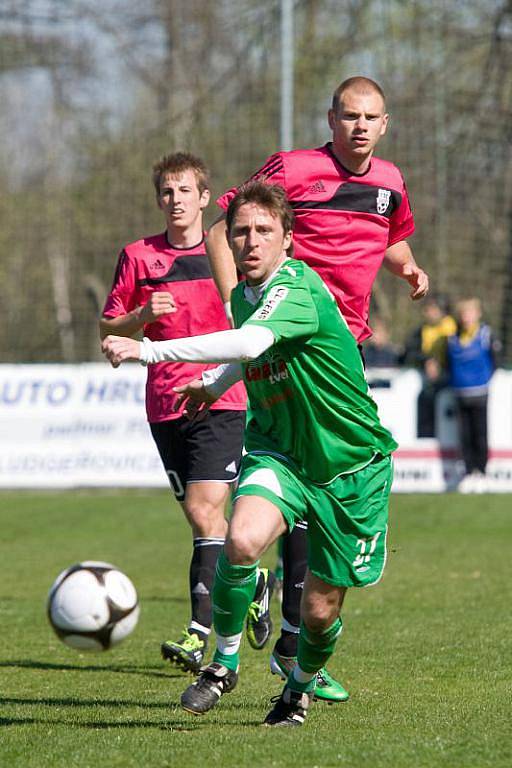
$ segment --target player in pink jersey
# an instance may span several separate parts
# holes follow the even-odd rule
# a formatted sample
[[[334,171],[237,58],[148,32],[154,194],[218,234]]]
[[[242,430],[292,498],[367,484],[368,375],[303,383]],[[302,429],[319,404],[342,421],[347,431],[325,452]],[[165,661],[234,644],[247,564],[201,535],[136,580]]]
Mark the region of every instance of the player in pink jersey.
[[[175,496],[180,503],[192,530],[193,550],[190,567],[191,620],[178,642],[167,641],[161,646],[164,657],[186,670],[197,672],[202,663],[212,622],[210,594],[217,560],[227,529],[225,511],[231,488],[238,476],[245,422],[246,394],[242,384],[235,385],[218,401],[207,419],[193,424],[184,416],[173,388],[184,384],[211,366],[180,363],[162,363],[147,369],[146,409],[151,431]],[[153,180],[158,206],[165,217],[166,229],[163,233],[126,245],[120,254],[112,287],[104,307],[100,328],[101,338],[113,333],[130,337],[140,331],[153,340],[175,339],[228,329],[229,324],[212,277],[205,249],[202,215],[209,201],[208,172],[202,160],[186,153],[177,153],[162,158],[153,168]],[[257,626],[262,642],[270,636],[271,627],[266,605],[274,576],[262,568],[256,597],[265,599],[262,607],[256,600],[254,610],[260,620]]]
[[[371,335],[368,318],[372,286],[381,264],[410,285],[412,299],[421,299],[428,292],[428,276],[416,263],[406,239],[414,232],[414,224],[404,181],[398,167],[374,156],[375,147],[386,131],[389,119],[382,90],[378,84],[364,77],[353,77],[341,83],[335,91],[327,117],[333,140],[319,148],[276,153],[270,157],[252,177],[281,185],[285,190],[295,213],[294,256],[305,261],[320,274],[331,290],[352,332],[359,343]],[[305,534],[297,527],[283,542],[284,581],[283,586],[283,629],[271,659],[271,670],[282,673],[293,663],[299,627],[299,606],[306,560]],[[229,297],[238,280],[232,255],[227,245],[225,221],[223,215],[211,228],[207,242],[207,248],[214,278],[229,316]],[[317,696],[330,701],[343,701],[347,696],[339,684],[331,679],[317,683]],[[225,210],[236,191],[235,187],[218,199],[218,204]]]

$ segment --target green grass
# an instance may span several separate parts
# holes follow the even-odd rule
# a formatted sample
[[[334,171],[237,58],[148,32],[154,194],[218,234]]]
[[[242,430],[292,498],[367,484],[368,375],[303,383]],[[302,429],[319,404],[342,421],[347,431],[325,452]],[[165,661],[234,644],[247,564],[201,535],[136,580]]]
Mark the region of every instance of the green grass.
[[[187,579],[190,536],[178,510],[164,493],[74,493],[5,493],[0,495],[2,546],[0,601],[2,652],[0,658],[0,766],[34,767],[163,766],[242,768],[364,766],[397,768],[510,766],[511,653],[510,648],[510,547],[512,523],[511,497],[395,496],[392,501],[390,549],[386,576],[376,588],[349,593],[344,610],[345,630],[329,668],[351,690],[351,702],[339,706],[314,705],[304,729],[289,731],[263,729],[259,725],[280,685],[267,671],[268,655],[243,646],[243,672],[238,688],[204,719],[185,714],[176,704],[189,679],[164,664],[159,658],[159,642],[177,635],[188,618]],[[125,643],[105,654],[84,654],[65,648],[52,633],[45,617],[45,593],[59,570],[80,559],[111,560],[128,573],[138,588],[142,609],[139,627]]]

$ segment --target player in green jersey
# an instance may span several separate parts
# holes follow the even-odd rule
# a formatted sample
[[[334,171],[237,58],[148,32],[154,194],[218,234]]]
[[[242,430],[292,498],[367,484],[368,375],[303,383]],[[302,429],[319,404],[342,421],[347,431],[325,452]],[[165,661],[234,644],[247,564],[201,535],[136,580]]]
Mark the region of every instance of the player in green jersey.
[[[369,393],[357,345],[325,283],[304,262],[291,259],[293,214],[282,188],[253,181],[240,190],[227,209],[227,232],[239,271],[247,278],[233,290],[232,305],[237,329],[198,337],[163,342],[107,337],[102,348],[113,364],[135,359],[148,363],[170,360],[225,362],[179,390],[189,400],[189,415],[200,418],[201,412],[235,381],[243,377],[248,392],[249,406],[242,470],[224,550],[219,558],[213,591],[213,608],[217,645],[214,660],[182,695],[182,707],[198,715],[207,711],[235,687],[238,677],[239,649],[246,612],[253,597],[258,560],[275,539],[304,518],[308,519],[308,565],[303,596],[297,661],[276,704],[265,720],[266,725],[302,725],[314,692],[316,676],[331,655],[343,626],[339,614],[347,588],[377,583],[385,565],[388,497],[392,480],[391,453],[397,445],[379,420],[376,406]]]

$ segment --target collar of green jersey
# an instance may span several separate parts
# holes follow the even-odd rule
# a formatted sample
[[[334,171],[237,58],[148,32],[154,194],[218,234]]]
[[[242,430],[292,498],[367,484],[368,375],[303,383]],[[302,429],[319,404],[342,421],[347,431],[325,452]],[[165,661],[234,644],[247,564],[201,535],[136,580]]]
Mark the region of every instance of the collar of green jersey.
[[[283,266],[290,258],[287,256],[263,283],[253,286],[251,286],[245,283],[244,288],[244,297],[250,304],[255,305],[259,302],[264,292],[267,287]]]

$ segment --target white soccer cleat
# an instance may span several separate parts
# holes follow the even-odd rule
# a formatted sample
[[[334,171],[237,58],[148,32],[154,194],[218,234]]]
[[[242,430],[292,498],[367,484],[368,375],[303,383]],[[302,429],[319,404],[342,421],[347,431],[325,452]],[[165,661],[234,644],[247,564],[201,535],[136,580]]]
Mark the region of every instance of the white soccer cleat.
[[[461,480],[457,487],[457,492],[464,494],[469,494],[474,492],[475,478],[473,474],[467,474]]]
[[[474,493],[481,494],[488,493],[489,488],[488,485],[488,480],[485,474],[481,473],[482,472],[478,472],[473,474],[474,480]]]
[[[488,480],[485,474],[484,474],[476,470],[469,474],[463,477],[457,488],[458,492],[465,494],[475,493],[476,494],[480,494],[487,493],[489,489],[488,484]]]

